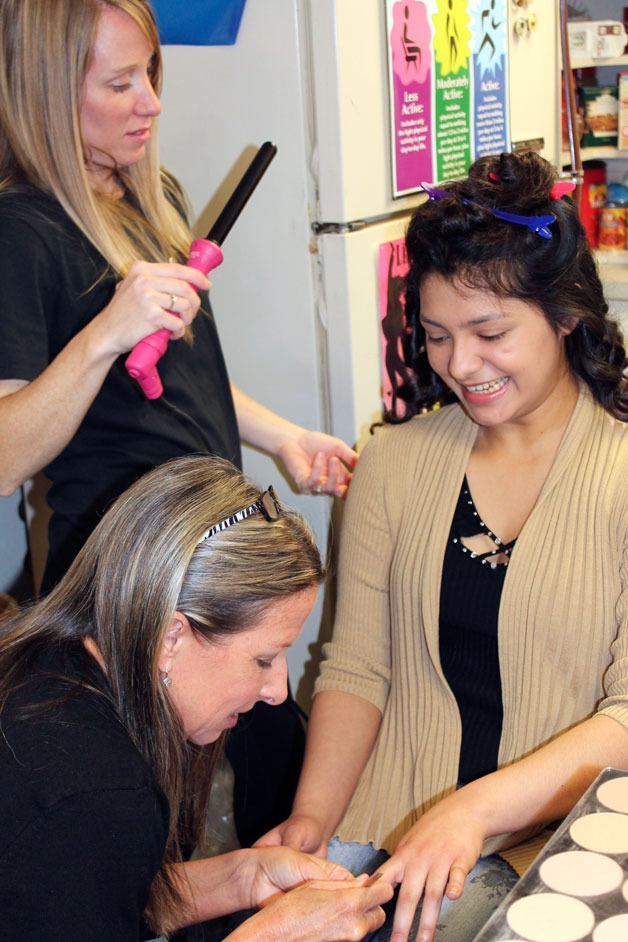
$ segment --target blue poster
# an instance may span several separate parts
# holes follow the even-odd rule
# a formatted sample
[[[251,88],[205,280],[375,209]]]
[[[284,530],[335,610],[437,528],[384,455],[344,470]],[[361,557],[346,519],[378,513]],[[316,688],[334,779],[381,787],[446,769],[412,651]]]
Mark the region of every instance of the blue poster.
[[[179,0],[151,0],[159,28],[161,44],[204,45],[230,45],[235,44],[246,0],[188,0],[184,3]]]
[[[495,154],[509,150],[509,128],[507,86],[507,15],[506,0],[477,0],[473,18],[473,30],[474,113],[473,117],[475,157]]]

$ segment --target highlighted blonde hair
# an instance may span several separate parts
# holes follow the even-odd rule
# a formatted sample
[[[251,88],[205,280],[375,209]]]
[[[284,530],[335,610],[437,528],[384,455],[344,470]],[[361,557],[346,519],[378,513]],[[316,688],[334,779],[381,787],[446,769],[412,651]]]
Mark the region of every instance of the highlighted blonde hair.
[[[0,190],[20,184],[30,184],[51,194],[119,276],[124,277],[135,258],[161,262],[170,258],[185,259],[192,235],[179,210],[186,208],[175,182],[159,165],[156,129],[147,145],[145,156],[133,166],[115,170],[131,199],[114,199],[93,189],[86,168],[86,155],[80,132],[80,107],[82,91],[96,37],[100,15],[107,7],[128,14],[145,35],[154,50],[150,79],[157,95],[161,91],[162,63],[157,27],[148,0],[0,0]]]
[[[311,531],[302,516],[282,505],[278,518],[270,523],[258,512],[199,544],[204,530],[258,500],[261,490],[226,461],[210,456],[189,456],[174,459],[147,473],[118,498],[94,530],[61,582],[39,603],[2,619],[0,630],[0,719],[5,699],[33,676],[33,658],[48,647],[60,651],[89,638],[97,645],[109,680],[108,696],[124,727],[152,770],[171,807],[170,828],[161,874],[153,881],[146,917],[157,933],[171,930],[182,921],[182,890],[172,865],[181,861],[180,833],[194,845],[202,838],[213,766],[222,749],[222,740],[202,747],[188,743],[180,720],[159,677],[159,659],[165,636],[177,610],[191,619],[195,632],[209,645],[226,643],[235,633],[252,628],[273,604],[321,583],[325,572]],[[220,679],[208,672],[207,685]]]

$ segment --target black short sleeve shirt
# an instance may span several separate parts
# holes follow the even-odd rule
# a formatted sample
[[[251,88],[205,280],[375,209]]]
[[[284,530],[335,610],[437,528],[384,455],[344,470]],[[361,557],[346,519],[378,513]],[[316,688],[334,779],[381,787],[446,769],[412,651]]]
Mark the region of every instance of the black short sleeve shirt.
[[[0,828],[2,835],[0,851],[0,938],[12,942],[134,942],[151,936],[142,920],[151,884],[162,864],[169,823],[169,806],[151,771],[120,722],[106,690],[106,679],[96,667],[87,669],[86,685],[60,679],[88,656],[77,651],[70,664],[61,650],[33,665],[28,683],[11,695],[0,713]]]
[[[61,576],[111,501],[139,476],[170,458],[193,453],[211,453],[241,464],[239,438],[228,376],[209,300],[206,294],[202,299],[202,312],[195,320],[193,342],[172,341],[158,365],[165,392],[161,399],[148,401],[136,383],[126,373],[123,356],[116,360],[72,441],[45,470],[52,483],[48,498],[53,514],[50,529],[49,584]],[[0,192],[0,293],[4,306],[0,322],[0,379],[34,380],[48,366],[70,340],[104,308],[113,294],[116,279],[101,255],[82,234],[56,200],[31,187],[19,187]]]

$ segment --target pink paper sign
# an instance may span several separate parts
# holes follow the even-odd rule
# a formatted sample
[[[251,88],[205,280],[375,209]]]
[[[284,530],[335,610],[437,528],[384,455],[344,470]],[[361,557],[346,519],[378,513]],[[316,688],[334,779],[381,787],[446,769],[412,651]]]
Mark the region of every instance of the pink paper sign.
[[[384,410],[403,417],[406,405],[398,397],[398,389],[406,380],[408,372],[403,355],[403,339],[407,329],[405,315],[405,276],[409,268],[404,238],[380,244],[378,261],[379,303],[381,331],[382,399]]]

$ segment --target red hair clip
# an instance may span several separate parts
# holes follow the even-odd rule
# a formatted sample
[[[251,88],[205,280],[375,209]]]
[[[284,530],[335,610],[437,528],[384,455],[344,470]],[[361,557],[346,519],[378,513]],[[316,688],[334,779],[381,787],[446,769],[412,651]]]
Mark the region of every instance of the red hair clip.
[[[554,183],[550,190],[550,198],[556,200],[560,199],[565,195],[575,190],[576,188],[576,183],[568,180],[564,180]]]

